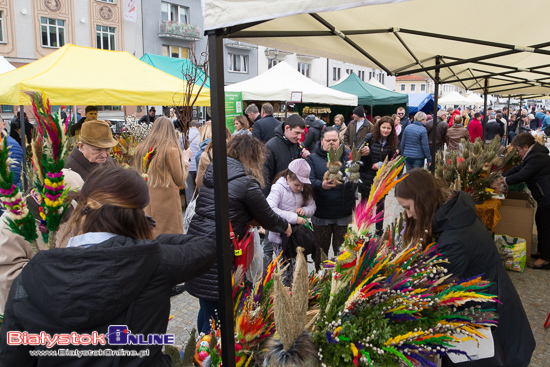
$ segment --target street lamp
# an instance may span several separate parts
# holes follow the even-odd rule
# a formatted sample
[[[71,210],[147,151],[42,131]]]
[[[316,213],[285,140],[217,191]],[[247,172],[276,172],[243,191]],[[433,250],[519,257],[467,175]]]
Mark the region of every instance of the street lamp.
[[[266,57],[268,60],[272,60],[276,59],[279,53],[279,50],[277,49],[273,49],[265,48],[264,53]]]

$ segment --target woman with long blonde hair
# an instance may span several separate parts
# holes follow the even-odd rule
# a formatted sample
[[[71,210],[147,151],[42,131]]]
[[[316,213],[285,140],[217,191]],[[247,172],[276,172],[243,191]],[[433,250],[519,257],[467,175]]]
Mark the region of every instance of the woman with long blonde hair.
[[[147,136],[137,147],[135,152],[134,167],[142,175],[146,174],[150,197],[150,201],[144,212],[156,221],[156,226],[153,231],[155,236],[162,234],[183,234],[183,220],[179,190],[184,184],[189,171],[189,159],[191,155],[190,148],[182,152],[172,123],[166,116],[156,119],[151,130]],[[152,147],[155,151],[148,171],[144,173],[143,159]]]

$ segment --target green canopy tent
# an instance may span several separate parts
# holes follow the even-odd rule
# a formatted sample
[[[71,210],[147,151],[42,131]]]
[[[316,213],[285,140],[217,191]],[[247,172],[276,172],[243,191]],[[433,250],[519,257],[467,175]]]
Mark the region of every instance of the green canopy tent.
[[[183,79],[183,74],[194,70],[192,69],[197,67],[188,59],[175,58],[151,54],[146,53],[139,59],[142,61],[154,67],[178,78]],[[204,80],[205,72],[199,69],[197,80],[195,82],[196,85],[200,86]],[[210,78],[206,76],[206,82],[203,87],[210,88]]]
[[[407,108],[409,95],[386,90],[367,83],[360,79],[353,71],[347,78],[330,88],[358,96],[358,104],[364,106],[370,106],[370,114],[385,115],[389,115],[394,114],[398,107],[402,107]]]

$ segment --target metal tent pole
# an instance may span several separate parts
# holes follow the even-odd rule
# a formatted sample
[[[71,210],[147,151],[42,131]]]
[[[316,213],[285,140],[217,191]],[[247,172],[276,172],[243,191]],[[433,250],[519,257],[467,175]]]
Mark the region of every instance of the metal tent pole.
[[[232,262],[231,245],[229,235],[229,214],[227,172],[226,140],[224,80],[222,29],[207,31],[208,39],[208,47],[210,55],[210,65],[212,125],[212,139],[214,148],[213,155],[214,181],[215,204],[216,234],[218,274],[219,300],[219,307],[218,314],[220,319],[222,346],[222,366],[233,366],[235,362],[234,327],[231,272],[232,268]]]
[[[483,133],[482,138],[484,143],[485,141],[486,129],[486,125],[488,120],[487,111],[487,100],[488,94],[487,96],[488,86],[488,78],[485,78],[484,87],[484,106],[482,123],[483,125]]]
[[[22,190],[24,193],[28,186],[26,171],[27,171],[26,162],[26,143],[25,120],[25,115],[24,106],[20,105],[19,109],[20,119],[19,117],[20,125],[20,133],[22,153]]]
[[[432,129],[433,133],[431,155],[432,153],[432,163],[430,169],[432,173],[435,173],[436,159],[436,142],[438,119],[437,121],[438,103],[438,98],[440,78],[440,68],[435,68],[434,91],[434,102],[432,119],[433,125]],[[438,56],[436,59],[436,65],[440,65],[440,59]]]
[[[509,122],[510,114],[510,109],[511,97],[512,96],[508,95],[508,99],[507,106],[508,116],[506,116],[506,120],[507,124],[506,129],[506,136],[505,138],[506,146],[509,142],[509,126],[510,120]]]

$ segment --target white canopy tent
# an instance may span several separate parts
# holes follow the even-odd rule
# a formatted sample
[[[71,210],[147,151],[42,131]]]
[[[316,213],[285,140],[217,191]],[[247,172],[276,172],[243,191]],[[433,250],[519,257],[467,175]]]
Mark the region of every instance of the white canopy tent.
[[[550,30],[544,27],[528,33],[516,31],[520,29],[531,29],[532,9],[546,9],[548,0],[532,0],[527,7],[518,6],[516,0],[463,0],[459,5],[465,9],[475,9],[477,14],[490,14],[496,18],[508,16],[510,9],[514,9],[514,18],[519,20],[514,27],[496,28],[489,22],[481,22],[471,17],[462,21],[459,27],[449,27],[448,19],[440,15],[457,6],[454,0],[367,1],[309,0],[302,1],[284,0],[276,2],[239,0],[204,0],[205,30],[223,29],[224,37],[272,48],[328,58],[381,69],[392,75],[416,74],[433,79],[439,83],[454,84],[465,89],[487,94],[513,95],[518,94],[549,93],[550,86]],[[363,19],[368,21],[350,23],[350,19]],[[423,21],[415,16],[421,12]],[[437,78],[436,69],[440,72]]]
[[[438,103],[441,105],[463,105],[467,104],[466,99],[467,98],[454,91],[438,99]]]
[[[294,92],[301,92],[302,96],[302,103],[314,103],[340,105],[357,106],[358,102],[358,97],[354,95],[334,90],[316,83],[293,68],[287,63],[282,61],[270,69],[255,77],[239,83],[229,85],[225,87],[225,92],[242,92],[242,100],[280,101],[292,101],[291,94]]]
[[[468,105],[472,105],[479,106],[484,104],[484,99],[478,95],[473,93],[466,97],[466,104]]]
[[[2,56],[0,56],[0,74],[1,74],[17,69]]]
[[[381,83],[376,79],[373,77],[369,80],[368,84],[387,90],[391,90],[385,86],[385,85]]]

